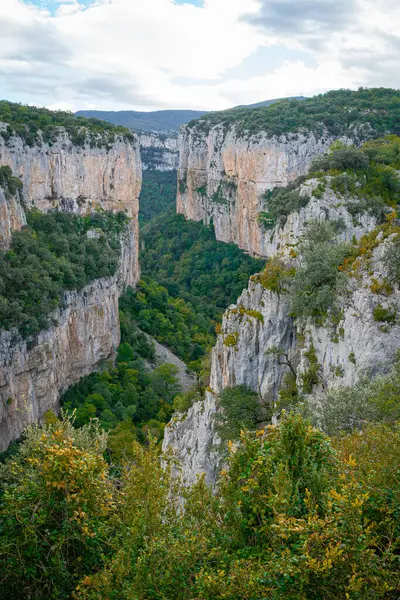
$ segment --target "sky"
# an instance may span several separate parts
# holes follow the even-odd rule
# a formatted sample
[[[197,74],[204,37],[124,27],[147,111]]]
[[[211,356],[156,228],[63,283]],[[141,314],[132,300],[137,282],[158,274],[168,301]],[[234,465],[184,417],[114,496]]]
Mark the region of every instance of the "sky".
[[[217,110],[268,99],[298,95],[310,96],[330,89],[384,86],[400,88],[400,0],[0,0],[0,98],[57,109],[140,110],[183,109]]]

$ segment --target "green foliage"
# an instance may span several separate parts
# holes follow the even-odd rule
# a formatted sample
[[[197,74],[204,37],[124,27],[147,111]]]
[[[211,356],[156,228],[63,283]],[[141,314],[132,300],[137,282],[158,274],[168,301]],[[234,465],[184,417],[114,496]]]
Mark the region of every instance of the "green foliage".
[[[287,291],[287,287],[296,272],[294,268],[287,267],[283,261],[277,257],[272,257],[267,263],[263,271],[252,278],[255,282],[260,283],[264,288],[279,294],[283,293]]]
[[[7,123],[7,129],[1,132],[2,137],[8,140],[13,135],[19,135],[28,145],[32,146],[43,142],[51,144],[55,141],[60,131],[66,131],[75,145],[82,146],[86,143],[93,147],[109,146],[120,136],[127,140],[134,140],[132,132],[122,127],[116,127],[107,122],[96,119],[90,119],[82,117],[76,117],[71,113],[60,111],[56,111],[13,103],[2,100],[0,104],[0,122]]]
[[[102,456],[105,440],[95,424],[85,427],[78,433],[73,429],[71,421],[65,419],[44,427],[32,426],[25,432],[25,439],[19,448],[19,452],[2,465],[0,472],[1,480],[0,513],[1,517],[0,540],[0,593],[3,598],[52,598],[67,598],[84,574],[95,571],[100,568],[110,544],[111,523],[110,518],[113,511],[113,492],[109,479],[106,464]]]
[[[400,200],[400,182],[397,172],[399,161],[400,138],[395,135],[389,135],[384,138],[365,143],[360,150],[353,147],[339,147],[326,154],[315,159],[311,167],[311,172],[323,172],[333,175],[329,185],[334,191],[344,196],[349,196],[357,199],[347,202],[347,208],[354,217],[365,212],[372,214],[379,222],[383,222],[386,214],[385,207],[390,206],[396,208]]]
[[[311,394],[312,392],[313,386],[318,384],[320,379],[320,372],[321,366],[318,362],[317,356],[314,344],[312,342],[308,349],[304,354],[308,361],[308,366],[306,370],[301,374],[302,386],[302,391],[306,394]]]
[[[94,279],[113,276],[117,269],[120,250],[120,236],[125,227],[127,219],[123,213],[114,214],[101,211],[85,217],[64,213],[53,212],[45,214],[31,210],[27,215],[28,226],[21,231],[13,233],[10,250],[0,253],[0,326],[7,330],[17,327],[23,336],[36,335],[40,330],[49,326],[51,313],[63,303],[64,292],[68,290],[80,289]],[[87,231],[95,229],[102,234],[96,238],[88,238]]]
[[[164,172],[151,169],[147,169],[143,171],[142,186],[139,201],[139,223],[143,225],[175,204],[176,200],[177,178],[177,171],[168,171]]]
[[[239,337],[239,336],[238,332],[232,332],[234,333],[230,333],[225,337],[223,342],[225,346],[230,347],[237,349],[237,345]]]
[[[109,365],[103,370],[83,378],[67,390],[61,398],[61,405],[70,413],[75,412],[75,421],[78,428],[87,425],[92,418],[97,418],[102,429],[110,432],[109,449],[112,459],[118,462],[124,456],[129,456],[131,451],[131,442],[135,440],[145,441],[149,427],[162,439],[165,424],[171,418],[174,400],[181,390],[177,377],[177,367],[172,364],[163,364],[150,371],[142,359],[154,354],[154,350],[150,345],[143,333],[136,331],[135,346],[131,346],[127,341],[123,342],[118,349],[116,366]]]
[[[239,134],[255,135],[260,132],[264,132],[271,136],[308,131],[320,136],[326,133],[336,136],[345,134],[350,137],[362,139],[363,135],[374,137],[390,132],[399,133],[400,109],[400,94],[398,90],[386,88],[361,88],[357,91],[345,90],[337,90],[302,100],[281,100],[267,107],[249,109],[241,108],[228,111],[209,113],[199,119],[188,124],[189,128],[200,133],[207,133],[212,126],[221,125],[226,132],[233,124]]]
[[[219,411],[216,416],[217,430],[220,437],[223,442],[230,440],[238,440],[240,436],[241,431],[248,430],[254,430],[257,424],[261,421],[263,412],[260,399],[256,393],[242,385],[239,386],[226,388],[218,395],[218,403]]]
[[[308,598],[315,600],[379,600],[395,598],[398,583],[400,482],[399,478],[400,430],[398,424],[364,425],[362,433],[352,433],[337,440],[326,437],[299,414],[283,415],[279,425],[241,435],[239,444],[229,444],[230,455],[218,489],[213,494],[201,478],[194,486],[184,489],[170,476],[173,463],[168,456],[161,461],[154,439],[147,448],[133,441],[129,458],[111,490],[106,466],[100,456],[105,440],[86,429],[56,433],[63,428],[59,424],[36,430],[2,472],[3,492],[0,503],[3,518],[0,539],[2,573],[1,592],[6,598],[72,598],[76,600],[229,600],[270,598],[274,600]],[[184,512],[181,508],[178,496],[185,504]]]
[[[166,288],[159,285],[146,277],[139,281],[135,290],[129,287],[120,300],[120,307],[125,315],[136,322],[140,329],[156,338],[158,342],[167,346],[190,366],[200,366],[200,362],[195,362],[205,356],[207,350],[211,347],[214,340],[213,330],[210,326],[210,321],[200,313],[195,312],[194,308],[182,298],[176,298],[171,296]]]
[[[389,281],[394,284],[399,285],[400,283],[400,235],[397,235],[387,249],[384,256],[384,263],[387,269]]]
[[[381,375],[371,380],[369,377],[365,377],[353,387],[343,387],[329,391],[315,399],[310,398],[305,401],[305,413],[314,425],[320,427],[327,433],[335,436],[343,432],[350,433],[354,430],[362,430],[366,422],[384,422],[391,423],[400,420],[400,403],[399,399],[400,377],[400,362],[398,356],[394,365],[387,375]]]
[[[315,222],[310,224],[300,243],[301,263],[291,281],[290,292],[291,309],[294,316],[320,318],[325,316],[330,308],[334,307],[335,299],[346,283],[346,276],[338,269],[350,252],[350,248],[347,244],[334,242],[334,229],[330,223],[320,222]]]
[[[285,225],[288,215],[299,210],[303,207],[307,206],[310,198],[306,195],[301,195],[297,188],[305,179],[305,177],[300,177],[293,183],[283,188],[275,188],[271,191],[266,192],[263,199],[267,212],[260,213],[259,218],[261,217],[262,224],[266,225],[266,228],[271,228],[277,225],[281,227]]]
[[[13,176],[11,168],[8,166],[0,166],[0,187],[7,193],[5,194],[14,195],[22,189],[22,184],[21,180],[17,177]]]
[[[380,303],[373,309],[373,316],[374,320],[378,322],[395,323],[397,318],[397,308],[384,308]]]

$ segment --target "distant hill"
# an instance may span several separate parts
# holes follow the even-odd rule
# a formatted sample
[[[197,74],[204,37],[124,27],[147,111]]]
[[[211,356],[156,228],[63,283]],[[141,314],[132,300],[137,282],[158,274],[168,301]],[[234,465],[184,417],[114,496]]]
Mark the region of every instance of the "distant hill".
[[[255,108],[268,106],[272,104],[281,100],[305,100],[305,96],[295,96],[293,97],[283,98],[279,98],[263,101],[257,103],[246,105],[241,105],[234,107],[237,108]]]
[[[142,112],[129,110],[123,111],[111,111],[84,110],[74,113],[78,116],[89,118],[95,118],[106,121],[118,126],[122,126],[139,131],[179,131],[180,126],[205,115],[208,111],[184,110],[166,110]],[[263,106],[267,106],[282,99],[273,99],[249,105],[242,105],[233,108],[255,108]],[[303,96],[287,98],[290,100],[295,99],[304,99]]]
[[[207,111],[183,110],[165,110],[144,112],[134,111],[109,111],[83,110],[77,112],[75,116],[81,116],[89,118],[95,118],[107,121],[116,125],[127,127],[135,130],[150,131],[178,131],[180,126],[191,120],[199,118],[204,115]]]

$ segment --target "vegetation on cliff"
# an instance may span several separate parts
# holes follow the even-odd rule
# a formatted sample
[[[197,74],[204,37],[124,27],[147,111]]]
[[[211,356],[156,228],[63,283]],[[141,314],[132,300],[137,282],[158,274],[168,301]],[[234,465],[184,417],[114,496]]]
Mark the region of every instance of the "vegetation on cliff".
[[[364,143],[361,148],[346,146],[339,142],[335,142],[328,153],[317,157],[312,163],[309,174],[298,178],[287,186],[267,191],[263,198],[264,206],[257,219],[265,229],[272,229],[277,226],[284,226],[290,213],[299,211],[309,203],[310,195],[306,192],[300,193],[300,186],[313,178],[319,179],[320,183],[311,195],[320,199],[328,187],[334,191],[339,198],[343,198],[347,209],[354,219],[364,213],[368,213],[375,217],[379,223],[384,221],[389,208],[396,208],[400,202],[400,179],[398,173],[400,166],[400,137],[396,135],[389,135],[384,137]]]
[[[127,218],[123,213],[116,214],[100,211],[85,217],[67,213],[55,212],[44,214],[37,211],[28,211],[27,216],[27,225],[22,231],[13,233],[10,250],[0,252],[0,327],[7,330],[17,328],[23,336],[32,336],[51,325],[51,314],[62,305],[65,291],[79,289],[95,279],[114,275],[117,270],[120,252],[120,235],[126,226]]]
[[[399,528],[400,486],[399,476],[400,432],[398,423],[362,422],[362,432],[355,426],[342,436],[329,438],[296,412],[282,416],[280,423],[255,432],[243,431],[238,445],[228,443],[229,459],[215,494],[201,480],[184,490],[170,476],[172,463],[167,456],[162,463],[154,441],[145,447],[133,442],[130,454],[122,469],[108,468],[101,455],[105,446],[104,435],[93,424],[75,431],[67,419],[29,429],[19,451],[1,467],[0,592],[3,597],[40,599],[109,600],[232,600],[265,598],[295,600],[302,597],[317,600],[387,600],[397,598],[399,581],[400,532]],[[185,512],[175,500],[179,496],[185,503]]]
[[[83,146],[87,143],[94,147],[110,146],[118,136],[130,141],[135,139],[133,133],[126,128],[115,126],[105,121],[80,117],[75,117],[72,113],[60,111],[52,111],[47,109],[23,105],[2,100],[0,104],[0,123],[7,123],[7,128],[0,130],[0,135],[7,141],[14,135],[20,136],[29,146],[40,145],[44,142],[50,144],[55,142],[60,132],[65,131],[71,139],[74,145]]]
[[[345,135],[357,140],[366,137],[374,137],[388,133],[400,133],[400,90],[385,88],[361,88],[357,91],[345,90],[336,90],[301,100],[281,100],[269,106],[251,109],[243,108],[227,111],[209,113],[200,118],[189,123],[187,128],[200,134],[206,134],[213,126],[220,125],[226,131],[234,125],[238,135],[254,135],[263,132],[270,136],[311,132],[318,136],[328,134],[336,136]]]
[[[4,190],[7,195],[14,195],[22,189],[22,184],[21,180],[17,177],[13,176],[12,169],[8,166],[0,166],[0,187]]]

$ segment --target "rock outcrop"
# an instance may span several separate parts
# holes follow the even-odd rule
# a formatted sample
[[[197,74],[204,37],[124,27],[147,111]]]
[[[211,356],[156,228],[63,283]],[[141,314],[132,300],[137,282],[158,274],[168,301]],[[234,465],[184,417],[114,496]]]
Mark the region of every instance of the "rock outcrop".
[[[57,412],[59,408],[59,397],[70,385],[91,372],[101,360],[109,358],[115,352],[120,340],[118,309],[118,300],[120,292],[120,284],[119,277],[96,280],[79,292],[70,292],[66,294],[65,301],[67,307],[54,315],[57,325],[41,332],[33,343],[29,341],[16,341],[10,332],[2,332],[0,336],[0,451],[6,450],[10,442],[18,438],[27,424],[41,419],[46,412],[50,410]]]
[[[164,133],[161,132],[157,133],[141,132],[138,135],[140,145],[143,170],[147,170],[168,171],[177,170],[179,165],[179,158],[178,135],[176,132]]]
[[[15,230],[20,230],[26,223],[26,217],[19,193],[12,194],[8,191],[0,187],[0,249],[5,249],[9,247],[11,240],[12,232]]]
[[[268,190],[286,185],[307,172],[312,159],[317,155],[327,150],[333,141],[333,137],[328,135],[317,138],[314,134],[305,135],[301,134],[281,136],[277,138],[271,138],[263,134],[253,137],[242,137],[237,134],[234,128],[225,133],[222,127],[217,125],[204,135],[199,134],[196,129],[186,126],[181,129],[179,140],[180,159],[178,177],[177,212],[194,221],[202,221],[206,224],[213,222],[217,239],[228,243],[233,242],[243,249],[257,256],[269,256],[269,236],[258,222],[258,215],[263,209],[263,194]]]
[[[121,290],[127,285],[134,285],[139,277],[138,250],[138,201],[141,185],[141,163],[138,143],[117,136],[112,145],[103,147],[75,146],[67,134],[61,132],[51,145],[44,143],[29,147],[18,135],[6,140],[0,134],[0,164],[10,166],[14,175],[19,177],[24,184],[21,199],[7,195],[0,190],[1,242],[5,248],[9,243],[11,232],[25,224],[24,206],[46,212],[53,209],[85,215],[97,208],[115,212],[124,211],[129,217],[127,229],[122,236],[118,274],[113,277],[94,281],[78,292],[66,292],[64,299],[64,308],[53,315],[54,326],[42,332],[34,339],[23,341],[13,332],[1,332],[0,337],[0,450],[6,449],[10,442],[18,438],[26,424],[41,419],[47,410],[58,411],[59,396],[67,387],[95,369],[100,361],[114,355],[120,340],[118,301]]]
[[[213,418],[218,409],[217,396],[225,388],[242,384],[258,393],[262,401],[271,405],[276,401],[289,367],[283,363],[288,359],[296,373],[296,382],[299,389],[304,389],[304,380],[311,366],[317,368],[318,382],[313,385],[312,394],[317,395],[333,387],[354,385],[364,374],[375,375],[388,369],[400,344],[400,324],[397,318],[390,324],[377,321],[375,311],[378,305],[394,314],[400,313],[400,291],[396,288],[389,297],[373,292],[375,283],[385,278],[386,272],[382,259],[392,241],[382,238],[369,260],[355,277],[350,277],[346,292],[340,300],[340,317],[333,322],[329,320],[319,326],[311,319],[292,319],[286,294],[278,294],[264,288],[255,278],[241,295],[237,303],[226,311],[216,345],[213,349],[210,386],[213,393],[208,393],[205,403],[198,402],[191,407],[186,416],[175,417],[165,429],[164,449],[173,448],[181,463],[183,481],[191,484],[202,471],[210,483],[215,483],[219,465],[218,441]],[[328,188],[319,200],[311,195],[316,183],[311,180],[303,187],[303,192],[310,194],[310,205],[289,216],[286,226],[272,234],[271,249],[279,248],[281,256],[285,257],[304,231],[306,221],[312,218],[320,220],[341,218],[345,228],[341,235],[342,239],[349,240],[354,236],[358,239],[365,233],[374,229],[376,220],[365,214],[355,224],[342,201]],[[286,355],[285,361],[279,360],[275,354],[266,351],[273,347],[281,349]]]

